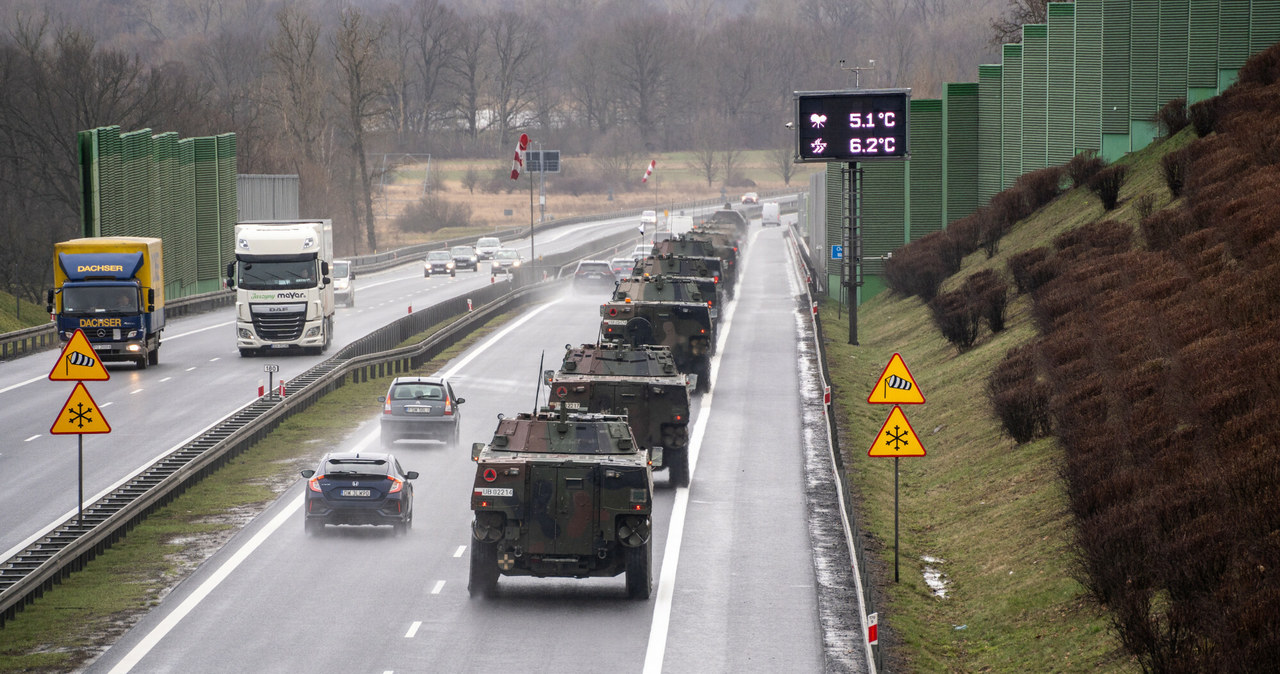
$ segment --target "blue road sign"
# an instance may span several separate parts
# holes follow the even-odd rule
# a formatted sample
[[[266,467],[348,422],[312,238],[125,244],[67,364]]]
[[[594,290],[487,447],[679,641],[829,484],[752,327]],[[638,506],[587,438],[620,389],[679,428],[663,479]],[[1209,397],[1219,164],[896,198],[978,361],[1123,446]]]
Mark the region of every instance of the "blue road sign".
[[[843,245],[831,245],[831,260],[842,260],[844,256],[843,253]]]

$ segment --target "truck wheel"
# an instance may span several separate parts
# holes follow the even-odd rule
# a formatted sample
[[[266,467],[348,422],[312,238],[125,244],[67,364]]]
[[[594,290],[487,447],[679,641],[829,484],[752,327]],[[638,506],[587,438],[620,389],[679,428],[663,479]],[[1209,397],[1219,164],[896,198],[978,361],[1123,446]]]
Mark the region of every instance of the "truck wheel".
[[[136,359],[137,365],[139,370],[143,370],[147,369],[150,357],[149,358],[149,354],[144,352],[143,354]]]
[[[471,542],[471,552],[468,590],[471,597],[489,597],[496,591],[499,574],[497,563],[497,550],[496,543],[489,543],[478,541],[473,538]]]
[[[690,475],[687,450],[670,451],[669,474],[670,484],[674,487],[688,487],[690,483]]]
[[[628,598],[646,600],[650,598],[652,589],[651,560],[652,562],[651,541],[647,541],[643,546],[625,549],[625,571]]]
[[[248,358],[254,356],[254,351],[250,349],[240,348],[239,353],[242,358]]]
[[[149,364],[152,365],[159,365],[158,346],[149,352],[148,356]]]

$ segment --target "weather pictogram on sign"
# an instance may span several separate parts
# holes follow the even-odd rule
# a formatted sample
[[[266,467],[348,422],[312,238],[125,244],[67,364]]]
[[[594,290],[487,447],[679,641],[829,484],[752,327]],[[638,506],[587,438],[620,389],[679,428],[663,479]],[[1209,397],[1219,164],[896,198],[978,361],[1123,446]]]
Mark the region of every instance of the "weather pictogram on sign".
[[[110,433],[111,429],[109,424],[94,401],[83,383],[77,382],[75,387],[65,403],[50,430],[51,434],[89,434]]]
[[[82,329],[77,329],[71,338],[64,347],[58,359],[49,374],[48,379],[54,381],[107,381],[110,377]]]
[[[868,397],[867,402],[874,404],[921,404],[925,402],[924,397],[902,358],[899,353],[895,353],[888,363]]]
[[[926,455],[925,449],[907,420],[901,408],[895,405],[873,443],[868,453],[869,457],[918,457]]]

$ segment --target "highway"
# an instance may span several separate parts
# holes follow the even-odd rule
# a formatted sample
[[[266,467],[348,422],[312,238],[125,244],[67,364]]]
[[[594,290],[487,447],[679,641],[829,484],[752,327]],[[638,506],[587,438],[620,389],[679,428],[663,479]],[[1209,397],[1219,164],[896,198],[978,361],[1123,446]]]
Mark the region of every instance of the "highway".
[[[337,309],[334,343],[324,356],[284,355],[276,357],[240,358],[234,343],[234,309],[230,307],[169,321],[164,333],[159,365],[139,372],[132,363],[107,363],[110,380],[85,384],[111,428],[110,434],[84,436],[84,492],[88,503],[255,398],[260,378],[265,383],[264,364],[280,364],[276,380],[301,374],[345,345],[405,313],[491,283],[484,262],[480,272],[462,271],[455,277],[423,278],[420,261],[357,278],[357,307]],[[70,382],[51,382],[46,378],[59,353],[49,350],[0,364],[0,472],[9,488],[0,492],[0,561],[5,560],[76,511],[78,439],[73,435],[50,435],[50,429],[74,385]],[[636,218],[620,218],[535,232],[536,250],[543,255],[568,250],[584,242],[636,227]],[[528,239],[510,243],[528,257]]]
[[[475,671],[518,668],[531,671],[819,671],[826,670],[808,518],[799,390],[800,290],[788,268],[781,230],[753,231],[737,299],[729,306],[712,372],[712,391],[696,399],[691,438],[693,481],[689,489],[669,489],[659,473],[654,518],[655,596],[649,601],[628,601],[623,579],[501,578],[497,596],[487,601],[468,597],[469,494],[474,468],[467,449],[404,443],[395,451],[407,469],[416,470],[414,527],[405,538],[393,537],[390,528],[330,528],[323,537],[307,538],[303,530],[300,480],[177,588],[86,671],[93,672],[359,671],[376,672]],[[555,364],[565,344],[596,340],[600,297],[569,295],[533,308],[444,367],[463,398],[463,447],[490,437],[498,415],[530,409],[540,354]],[[377,448],[377,419],[373,417],[333,449]]]

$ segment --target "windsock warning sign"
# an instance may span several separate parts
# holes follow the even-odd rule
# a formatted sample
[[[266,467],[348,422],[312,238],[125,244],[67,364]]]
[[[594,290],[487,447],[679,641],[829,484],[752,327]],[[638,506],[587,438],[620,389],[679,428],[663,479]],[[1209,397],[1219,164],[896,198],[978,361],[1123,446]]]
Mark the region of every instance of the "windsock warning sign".
[[[890,360],[867,399],[867,403],[878,404],[923,404],[925,399],[900,354],[895,353]]]
[[[78,328],[64,347],[57,361],[49,374],[48,379],[52,381],[105,381],[111,378],[82,330]]]

